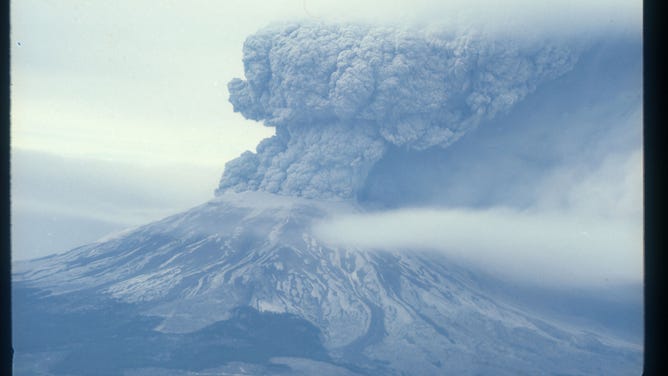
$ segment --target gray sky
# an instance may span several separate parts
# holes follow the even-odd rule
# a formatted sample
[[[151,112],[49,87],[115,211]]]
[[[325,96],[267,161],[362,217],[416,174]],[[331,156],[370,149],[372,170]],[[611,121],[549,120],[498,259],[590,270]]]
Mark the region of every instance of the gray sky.
[[[44,151],[61,155],[129,161],[149,164],[182,163],[222,166],[224,162],[255,146],[259,140],[271,134],[272,130],[245,120],[233,111],[227,100],[227,83],[231,78],[243,76],[241,48],[245,37],[271,22],[304,18],[358,20],[369,22],[398,21],[423,24],[451,22],[481,25],[518,23],[522,29],[547,30],[551,25],[566,30],[568,25],[584,25],[605,22],[617,23],[640,19],[641,1],[546,1],[536,5],[529,1],[511,0],[495,6],[493,1],[428,1],[424,0],[362,1],[283,0],[279,1],[134,1],[123,0],[111,2],[23,0],[12,2],[12,145],[16,148]]]
[[[242,2],[220,2],[221,6],[210,3],[198,7],[193,2],[169,3],[158,9],[153,1],[84,2],[21,1],[13,3],[12,32],[12,78],[13,82],[12,145],[17,148],[45,151],[63,155],[152,164],[162,164],[174,162],[222,166],[224,162],[255,146],[257,141],[271,134],[271,129],[251,124],[232,112],[227,96],[226,82],[234,76],[242,75],[241,48],[245,36],[261,26],[263,22],[253,22],[253,7],[241,6]],[[245,15],[231,17],[235,8],[248,9]]]

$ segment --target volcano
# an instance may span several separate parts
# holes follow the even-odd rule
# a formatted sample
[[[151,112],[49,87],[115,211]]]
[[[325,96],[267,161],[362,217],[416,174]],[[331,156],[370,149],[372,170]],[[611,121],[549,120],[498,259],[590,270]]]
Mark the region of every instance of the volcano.
[[[18,366],[45,367],[55,374],[166,374],[179,374],[177,370],[247,374],[313,374],[324,368],[335,374],[437,374],[443,372],[467,374],[513,374],[550,372],[566,374],[599,373],[626,374],[639,366],[639,346],[591,331],[573,328],[526,313],[522,307],[490,293],[489,282],[439,256],[329,248],[319,243],[309,230],[313,222],[336,213],[360,211],[352,203],[328,203],[255,192],[225,194],[201,206],[110,239],[14,267]],[[44,360],[33,364],[34,356]]]
[[[273,27],[248,39],[244,49],[247,81],[236,79],[230,85],[231,101],[241,114],[276,127],[276,135],[227,165],[214,199],[187,211],[62,253],[13,265],[13,316],[16,375],[398,375],[485,374],[624,375],[637,373],[642,367],[641,310],[636,300],[603,298],[594,292],[519,286],[436,252],[337,246],[321,241],[313,227],[329,219],[371,211],[372,198],[402,196],[378,186],[395,175],[388,163],[402,153],[418,153],[431,148],[445,149],[476,129],[510,113],[525,117],[518,130],[532,120],[517,103],[539,97],[544,104],[578,86],[605,54],[580,52],[585,47],[527,46],[486,42],[470,36],[422,36],[366,27],[307,25]],[[602,82],[616,73],[597,71]],[[574,90],[580,100],[594,93]],[[426,153],[410,163],[423,166]],[[561,77],[560,85],[546,84]],[[409,198],[425,193],[413,190]],[[416,96],[413,87],[425,89]],[[636,286],[630,295],[640,296]]]

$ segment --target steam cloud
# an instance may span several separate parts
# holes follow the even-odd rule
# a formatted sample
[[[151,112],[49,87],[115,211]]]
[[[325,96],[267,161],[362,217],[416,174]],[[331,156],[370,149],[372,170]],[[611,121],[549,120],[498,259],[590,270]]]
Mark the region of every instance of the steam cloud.
[[[556,171],[544,181],[555,186],[544,191],[541,202],[526,210],[509,207],[495,207],[483,209],[461,208],[407,208],[379,212],[342,215],[322,221],[313,228],[319,240],[331,246],[404,251],[434,251],[479,267],[508,279],[531,281],[535,284],[563,286],[580,285],[603,286],[618,283],[639,283],[642,279],[642,241],[642,153],[639,149],[627,155],[611,155],[585,179],[574,179],[563,176],[563,171]]]
[[[433,32],[352,25],[297,24],[265,29],[247,39],[244,46],[245,81],[237,78],[229,83],[230,100],[235,110],[246,117],[276,128],[276,135],[261,142],[255,153],[247,152],[227,164],[217,192],[255,190],[311,198],[352,199],[364,182],[371,167],[381,159],[389,146],[394,145],[413,150],[423,150],[434,146],[446,147],[483,121],[508,110],[543,82],[569,71],[577,61],[577,51],[562,44],[551,44],[543,40],[539,44],[492,38],[475,33]]]

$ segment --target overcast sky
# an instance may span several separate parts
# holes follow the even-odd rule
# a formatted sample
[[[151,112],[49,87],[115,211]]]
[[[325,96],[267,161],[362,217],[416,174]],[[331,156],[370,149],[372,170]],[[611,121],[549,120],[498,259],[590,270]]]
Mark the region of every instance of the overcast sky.
[[[340,1],[289,0],[275,1],[117,1],[111,2],[23,0],[12,2],[12,145],[16,148],[45,151],[61,155],[131,161],[135,163],[188,163],[219,167],[245,150],[253,149],[259,140],[271,134],[273,130],[245,120],[233,111],[227,100],[227,83],[232,77],[243,77],[242,48],[245,37],[271,22],[292,19],[337,19],[373,22],[398,21],[421,24],[451,22],[489,25],[492,18],[501,24],[515,22],[524,29],[545,30],[551,25],[567,30],[569,25],[586,25],[604,22],[619,23],[639,20],[641,1],[542,2],[537,6],[528,1],[511,0],[500,6],[491,1]]]

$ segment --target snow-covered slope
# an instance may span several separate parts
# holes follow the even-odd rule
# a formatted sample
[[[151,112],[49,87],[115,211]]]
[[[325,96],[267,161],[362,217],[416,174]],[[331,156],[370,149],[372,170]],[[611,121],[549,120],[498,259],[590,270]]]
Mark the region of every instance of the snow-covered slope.
[[[93,296],[110,304],[122,304],[138,315],[154,318],[150,330],[167,335],[181,336],[200,332],[216,324],[236,318],[238,308],[248,307],[262,314],[278,313],[300,318],[317,328],[329,363],[351,372],[366,374],[438,374],[447,371],[457,374],[628,374],[639,369],[641,354],[639,345],[527,314],[514,305],[486,293],[485,282],[461,267],[435,255],[329,248],[320,243],[310,231],[312,223],[335,213],[348,213],[361,210],[349,202],[327,202],[281,196],[260,192],[226,193],[205,204],[183,213],[63,254],[15,265],[16,289],[30,288],[48,292],[43,299],[64,299],[60,310],[84,313],[94,305],[66,298],[73,296]],[[17,311],[16,320],[26,320]],[[49,351],[63,351],[56,346]],[[117,335],[130,335],[121,331]]]

